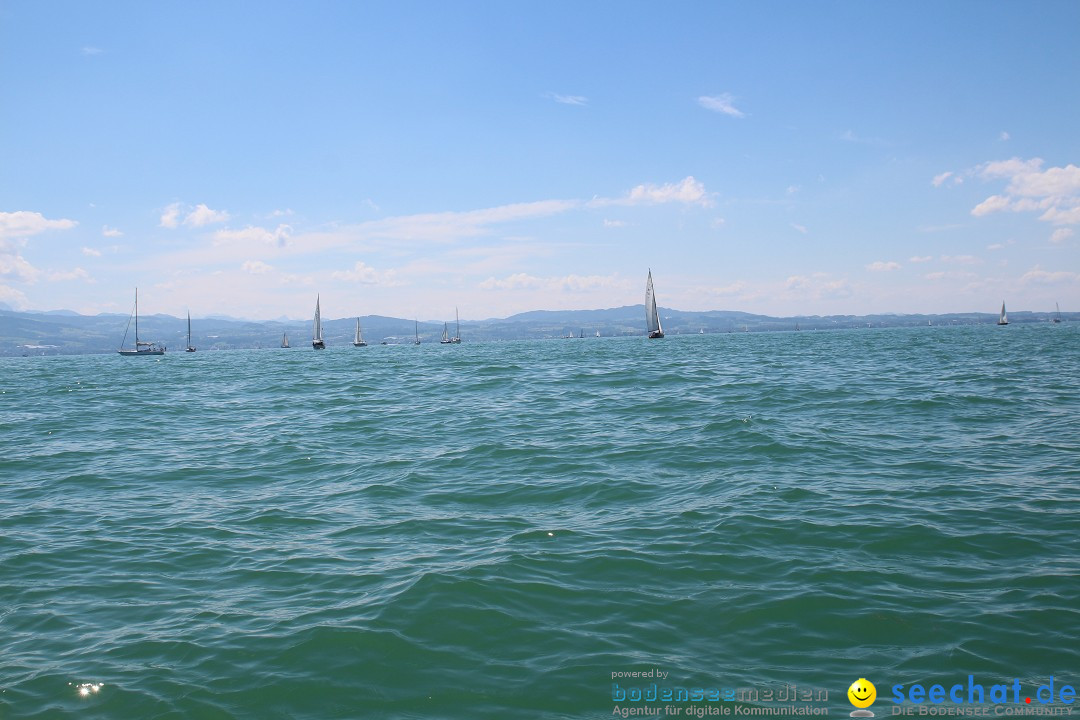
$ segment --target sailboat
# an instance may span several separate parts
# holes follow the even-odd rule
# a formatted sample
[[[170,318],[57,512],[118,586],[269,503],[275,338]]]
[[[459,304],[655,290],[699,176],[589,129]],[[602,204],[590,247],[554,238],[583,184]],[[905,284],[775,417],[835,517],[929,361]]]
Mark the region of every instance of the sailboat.
[[[1008,325],[1008,320],[1004,301],[1003,301],[997,325],[1001,326]]]
[[[191,344],[191,328],[190,311],[188,311],[187,322],[187,344],[185,352],[196,352],[196,348]]]
[[[414,337],[415,335],[414,345],[419,345],[422,343],[419,339],[418,332],[418,320],[414,319]]]
[[[283,332],[283,337],[280,348],[289,348],[290,346],[287,334],[287,332]]]
[[[325,344],[323,338],[320,305],[320,298],[317,294],[317,301],[314,318],[313,327],[313,338],[312,345],[315,350],[321,350],[325,349]]]
[[[652,277],[650,268],[648,275],[646,290],[645,307],[648,335],[649,339],[663,338],[664,336],[657,310]]]
[[[450,339],[452,344],[461,344],[460,329],[460,322],[458,313],[458,309],[459,308],[455,307],[455,312],[456,326],[455,335]]]
[[[166,349],[164,346],[160,346],[154,342],[139,341],[138,326],[137,289],[136,287],[133,315],[135,322],[135,349],[124,349],[123,345],[126,340],[127,331],[125,331],[125,335],[118,353],[124,356],[163,355]],[[132,319],[129,316],[129,328]]]
[[[595,335],[597,338],[601,337],[601,334],[599,329],[597,329]]]
[[[357,316],[356,323],[355,337],[352,345],[355,347],[366,347],[367,343],[363,340],[360,323],[360,320]]]
[[[1053,319],[1053,323],[1057,324],[1061,323],[1061,316],[1059,303],[1055,302],[1056,310],[1056,315]]]
[[[440,344],[451,344],[452,342],[451,338],[449,337],[447,323],[444,322],[444,328],[442,334],[441,341],[440,339]]]

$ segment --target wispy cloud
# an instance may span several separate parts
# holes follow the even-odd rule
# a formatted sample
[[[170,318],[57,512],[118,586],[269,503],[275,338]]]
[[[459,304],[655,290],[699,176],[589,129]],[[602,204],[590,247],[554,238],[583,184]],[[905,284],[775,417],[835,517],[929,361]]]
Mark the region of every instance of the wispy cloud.
[[[480,283],[478,287],[485,290],[541,289],[554,292],[583,292],[599,288],[626,288],[628,283],[616,274],[605,276],[594,275],[582,276],[573,274],[561,277],[538,277],[523,273],[517,273],[500,279],[491,277]]]
[[[219,245],[223,244],[242,243],[261,244],[280,248],[288,245],[293,231],[289,225],[281,224],[274,230],[253,226],[249,226],[241,230],[234,230],[224,229],[217,231],[214,235],[214,242]]]
[[[916,263],[923,263],[931,261],[933,258],[933,256],[913,256],[909,258],[909,262]]]
[[[49,220],[39,213],[28,211],[16,211],[14,212],[0,212],[0,239],[9,238],[24,238],[51,230],[64,230],[76,227],[78,223],[69,219]]]
[[[1011,138],[1010,134],[1006,131],[1001,131],[998,138],[999,142],[1004,142],[1010,140]]]
[[[339,271],[332,273],[332,278],[358,284],[388,287],[397,286],[404,284],[395,270],[380,271],[373,267],[367,265],[359,260],[350,271]]]
[[[881,138],[871,137],[867,137],[856,134],[853,130],[848,129],[839,136],[839,139],[846,142],[857,144],[878,146],[889,145],[888,141]]]
[[[69,271],[53,271],[48,274],[47,279],[54,282],[61,281],[80,280],[84,280],[88,282],[93,282],[89,273],[83,268],[77,267]]]
[[[714,96],[700,96],[697,103],[702,107],[711,111],[737,118],[741,118],[745,117],[745,113],[734,106],[735,98],[729,92]]]
[[[1033,284],[1042,285],[1075,285],[1080,284],[1080,273],[1065,271],[1061,271],[1051,272],[1042,270],[1040,266],[1036,266],[1020,277],[1020,282],[1025,285]]]
[[[83,46],[81,49],[81,53],[85,56],[94,56],[102,54],[104,51],[100,48],[92,46]]]
[[[951,185],[959,185],[963,183],[963,177],[951,171],[946,171],[934,177],[931,182],[934,187],[939,187],[951,179]]]
[[[901,269],[901,265],[894,261],[876,261],[865,266],[867,270],[875,272],[887,272]]]
[[[642,184],[633,188],[621,198],[595,198],[588,203],[589,206],[623,205],[627,206],[672,203],[710,207],[714,204],[711,194],[706,191],[704,184],[697,180],[691,175],[676,183],[667,183],[662,185]]]
[[[1070,228],[1059,228],[1052,233],[1050,237],[1050,242],[1056,244],[1063,244],[1074,235],[1074,231]]]
[[[105,237],[122,237],[124,233],[118,229],[109,227],[108,225],[103,225],[102,230],[102,235]]]
[[[807,234],[808,230],[806,226],[795,223],[789,223],[790,227],[791,227],[801,234]]]
[[[628,224],[624,221],[620,220],[612,220],[604,218],[603,223],[604,227],[615,228],[619,228],[624,227]]]
[[[565,95],[548,91],[544,96],[561,104],[583,106],[588,103],[588,98],[583,96],[575,95]]]
[[[160,219],[159,225],[166,228],[175,229],[181,224],[193,227],[203,227],[210,224],[226,222],[230,217],[227,212],[213,210],[204,204],[200,204],[185,213],[182,203],[175,202],[165,207]],[[184,216],[182,220],[180,215]]]
[[[260,260],[250,260],[245,262],[241,266],[241,270],[246,273],[258,275],[265,274],[273,270],[272,266]]]
[[[844,278],[835,278],[825,273],[815,273],[809,276],[802,275],[790,276],[784,284],[789,296],[804,299],[830,300],[845,299],[851,297],[854,293],[848,281]]]
[[[972,255],[957,255],[955,256],[945,255],[940,256],[940,261],[944,263],[952,264],[969,265],[980,264],[984,261],[977,257]]]
[[[89,257],[101,257],[102,254],[100,250],[88,247],[82,247],[81,250],[82,254]]]

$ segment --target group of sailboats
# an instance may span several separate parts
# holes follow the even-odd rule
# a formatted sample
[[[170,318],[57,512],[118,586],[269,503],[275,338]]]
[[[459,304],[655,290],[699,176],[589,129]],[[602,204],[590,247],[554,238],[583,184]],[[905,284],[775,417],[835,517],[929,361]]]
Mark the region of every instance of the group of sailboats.
[[[458,314],[458,310],[455,306],[456,329],[454,337],[449,337],[447,323],[444,323],[444,327],[440,344],[460,344],[461,340],[460,335],[460,323]]]

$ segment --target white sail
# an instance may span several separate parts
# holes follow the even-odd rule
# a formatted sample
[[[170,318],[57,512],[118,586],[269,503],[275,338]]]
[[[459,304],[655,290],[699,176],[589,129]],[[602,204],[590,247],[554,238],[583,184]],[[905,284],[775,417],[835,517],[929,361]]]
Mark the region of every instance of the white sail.
[[[289,348],[290,346],[287,334],[287,332],[283,332],[283,339],[281,345],[282,348]]]
[[[645,306],[647,326],[647,330],[650,338],[663,338],[663,333],[657,309],[652,277],[650,268],[648,276],[646,291]]]
[[[356,327],[354,340],[353,345],[357,347],[363,347],[367,345],[363,338],[362,333],[359,316],[356,319]]]
[[[449,336],[447,323],[444,323],[444,327],[440,343],[446,344],[450,343],[450,338]]]
[[[1008,325],[1008,320],[1004,301],[1003,301],[997,325]]]
[[[317,294],[317,300],[313,324],[313,339],[312,344],[314,349],[324,349],[325,345],[323,338],[321,319],[320,297]]]

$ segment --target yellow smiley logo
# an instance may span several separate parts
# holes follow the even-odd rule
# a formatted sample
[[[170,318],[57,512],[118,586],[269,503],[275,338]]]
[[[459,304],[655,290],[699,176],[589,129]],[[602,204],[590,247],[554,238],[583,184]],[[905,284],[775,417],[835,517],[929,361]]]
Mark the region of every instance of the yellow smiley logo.
[[[852,683],[848,690],[848,697],[853,706],[860,709],[864,709],[873,704],[876,699],[876,688],[872,683],[864,678],[860,678]],[[862,712],[858,714],[872,717],[872,713]]]

